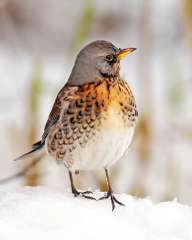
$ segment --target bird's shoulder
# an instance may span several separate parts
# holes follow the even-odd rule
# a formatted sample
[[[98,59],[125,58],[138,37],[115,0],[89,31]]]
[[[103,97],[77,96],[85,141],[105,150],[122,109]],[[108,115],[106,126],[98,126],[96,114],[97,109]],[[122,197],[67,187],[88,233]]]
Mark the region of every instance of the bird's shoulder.
[[[64,86],[59,92],[55,100],[51,110],[44,128],[44,131],[42,137],[42,141],[45,141],[51,127],[57,123],[60,117],[61,113],[61,111],[65,108],[67,108],[67,103],[68,105],[69,101],[73,99],[74,95],[74,94],[78,89],[78,87],[70,86]]]
[[[45,125],[44,132],[42,136],[42,141],[44,141],[48,135],[52,127],[59,123],[63,125],[66,120],[70,125],[75,121],[81,121],[86,118],[88,122],[90,117],[95,120],[100,114],[102,106],[104,106],[103,99],[103,95],[101,98],[101,94],[104,94],[104,86],[103,88],[104,82],[95,83],[97,82],[92,82],[81,85],[77,86],[71,85],[66,84],[59,92],[56,98]],[[100,90],[103,89],[103,91]]]

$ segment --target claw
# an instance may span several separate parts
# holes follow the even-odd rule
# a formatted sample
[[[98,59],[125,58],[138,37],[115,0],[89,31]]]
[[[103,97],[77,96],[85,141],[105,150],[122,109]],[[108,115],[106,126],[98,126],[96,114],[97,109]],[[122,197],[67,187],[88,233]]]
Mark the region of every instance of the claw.
[[[97,200],[95,198],[91,196],[87,196],[86,194],[93,194],[93,192],[92,191],[88,191],[80,192],[74,188],[72,191],[72,192],[74,195],[74,197],[81,196],[88,199],[95,200]]]
[[[82,197],[92,200],[97,200],[93,197],[82,194],[81,195]]]
[[[91,191],[85,191],[80,193],[87,194],[93,194],[93,192]]]
[[[112,212],[115,208],[115,203],[116,203],[122,206],[125,206],[123,203],[116,199],[116,197],[114,196],[112,191],[108,191],[107,194],[104,194],[106,195],[102,197],[97,200],[101,200],[108,199],[110,196],[112,207]]]
[[[69,175],[71,186],[71,190],[74,196],[74,197],[81,196],[88,199],[95,200],[96,200],[95,198],[91,196],[87,196],[86,194],[93,194],[93,193],[92,191],[88,191],[80,192],[76,189],[73,181],[73,176],[71,171],[69,169]],[[76,171],[76,173],[78,172],[80,171]]]

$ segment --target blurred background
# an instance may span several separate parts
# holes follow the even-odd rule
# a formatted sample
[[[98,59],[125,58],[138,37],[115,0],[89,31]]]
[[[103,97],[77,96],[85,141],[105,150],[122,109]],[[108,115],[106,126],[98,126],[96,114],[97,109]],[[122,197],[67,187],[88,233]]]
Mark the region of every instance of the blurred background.
[[[139,119],[134,140],[127,156],[116,164],[111,170],[111,177],[115,191],[128,193],[140,197],[148,196],[155,201],[170,200],[176,198],[183,203],[192,204],[192,88],[192,0],[186,0],[82,0],[42,0],[38,1],[28,0],[0,0],[0,147],[0,180],[13,175],[27,166],[31,160],[16,162],[11,161],[17,156],[30,149],[31,144],[40,138],[47,118],[55,97],[60,88],[64,85],[71,71],[77,53],[88,42],[99,39],[109,40],[118,47],[136,47],[138,50],[122,61],[121,74],[124,80],[128,81],[135,95],[139,111]],[[0,186],[0,189],[7,188],[14,188],[20,185],[44,185],[54,188],[64,190],[69,187],[69,181],[66,169],[62,166],[56,164],[54,160],[45,156],[35,168],[23,172],[21,178],[14,178]],[[79,188],[88,188],[106,190],[106,185],[103,171],[91,173],[82,172],[76,178],[76,183]]]

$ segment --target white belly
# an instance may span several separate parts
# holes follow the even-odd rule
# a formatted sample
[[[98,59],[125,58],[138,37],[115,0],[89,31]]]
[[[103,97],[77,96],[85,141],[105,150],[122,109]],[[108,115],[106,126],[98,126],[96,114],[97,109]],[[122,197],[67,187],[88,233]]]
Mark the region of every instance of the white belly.
[[[78,146],[75,150],[72,155],[72,159],[73,165],[69,168],[73,171],[78,170],[92,170],[98,168],[106,167],[106,168],[111,166],[123,156],[127,150],[131,142],[133,136],[134,130],[134,126],[126,127],[125,126],[121,117],[117,117],[117,113],[112,111],[110,114],[110,117],[105,120],[104,124],[100,130],[84,147]]]

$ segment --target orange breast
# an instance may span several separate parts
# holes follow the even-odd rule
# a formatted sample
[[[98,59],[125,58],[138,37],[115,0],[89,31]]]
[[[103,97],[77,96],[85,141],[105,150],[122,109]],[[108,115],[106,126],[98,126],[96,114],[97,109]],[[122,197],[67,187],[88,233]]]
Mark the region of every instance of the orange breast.
[[[123,122],[127,125],[131,124],[135,121],[138,114],[137,111],[134,97],[128,85],[125,81],[120,80],[113,83],[104,82],[97,87],[96,86],[97,97],[97,101],[101,102],[103,107],[102,111],[105,116],[106,114],[106,118],[109,114],[112,116],[116,114],[119,119],[123,120]]]

